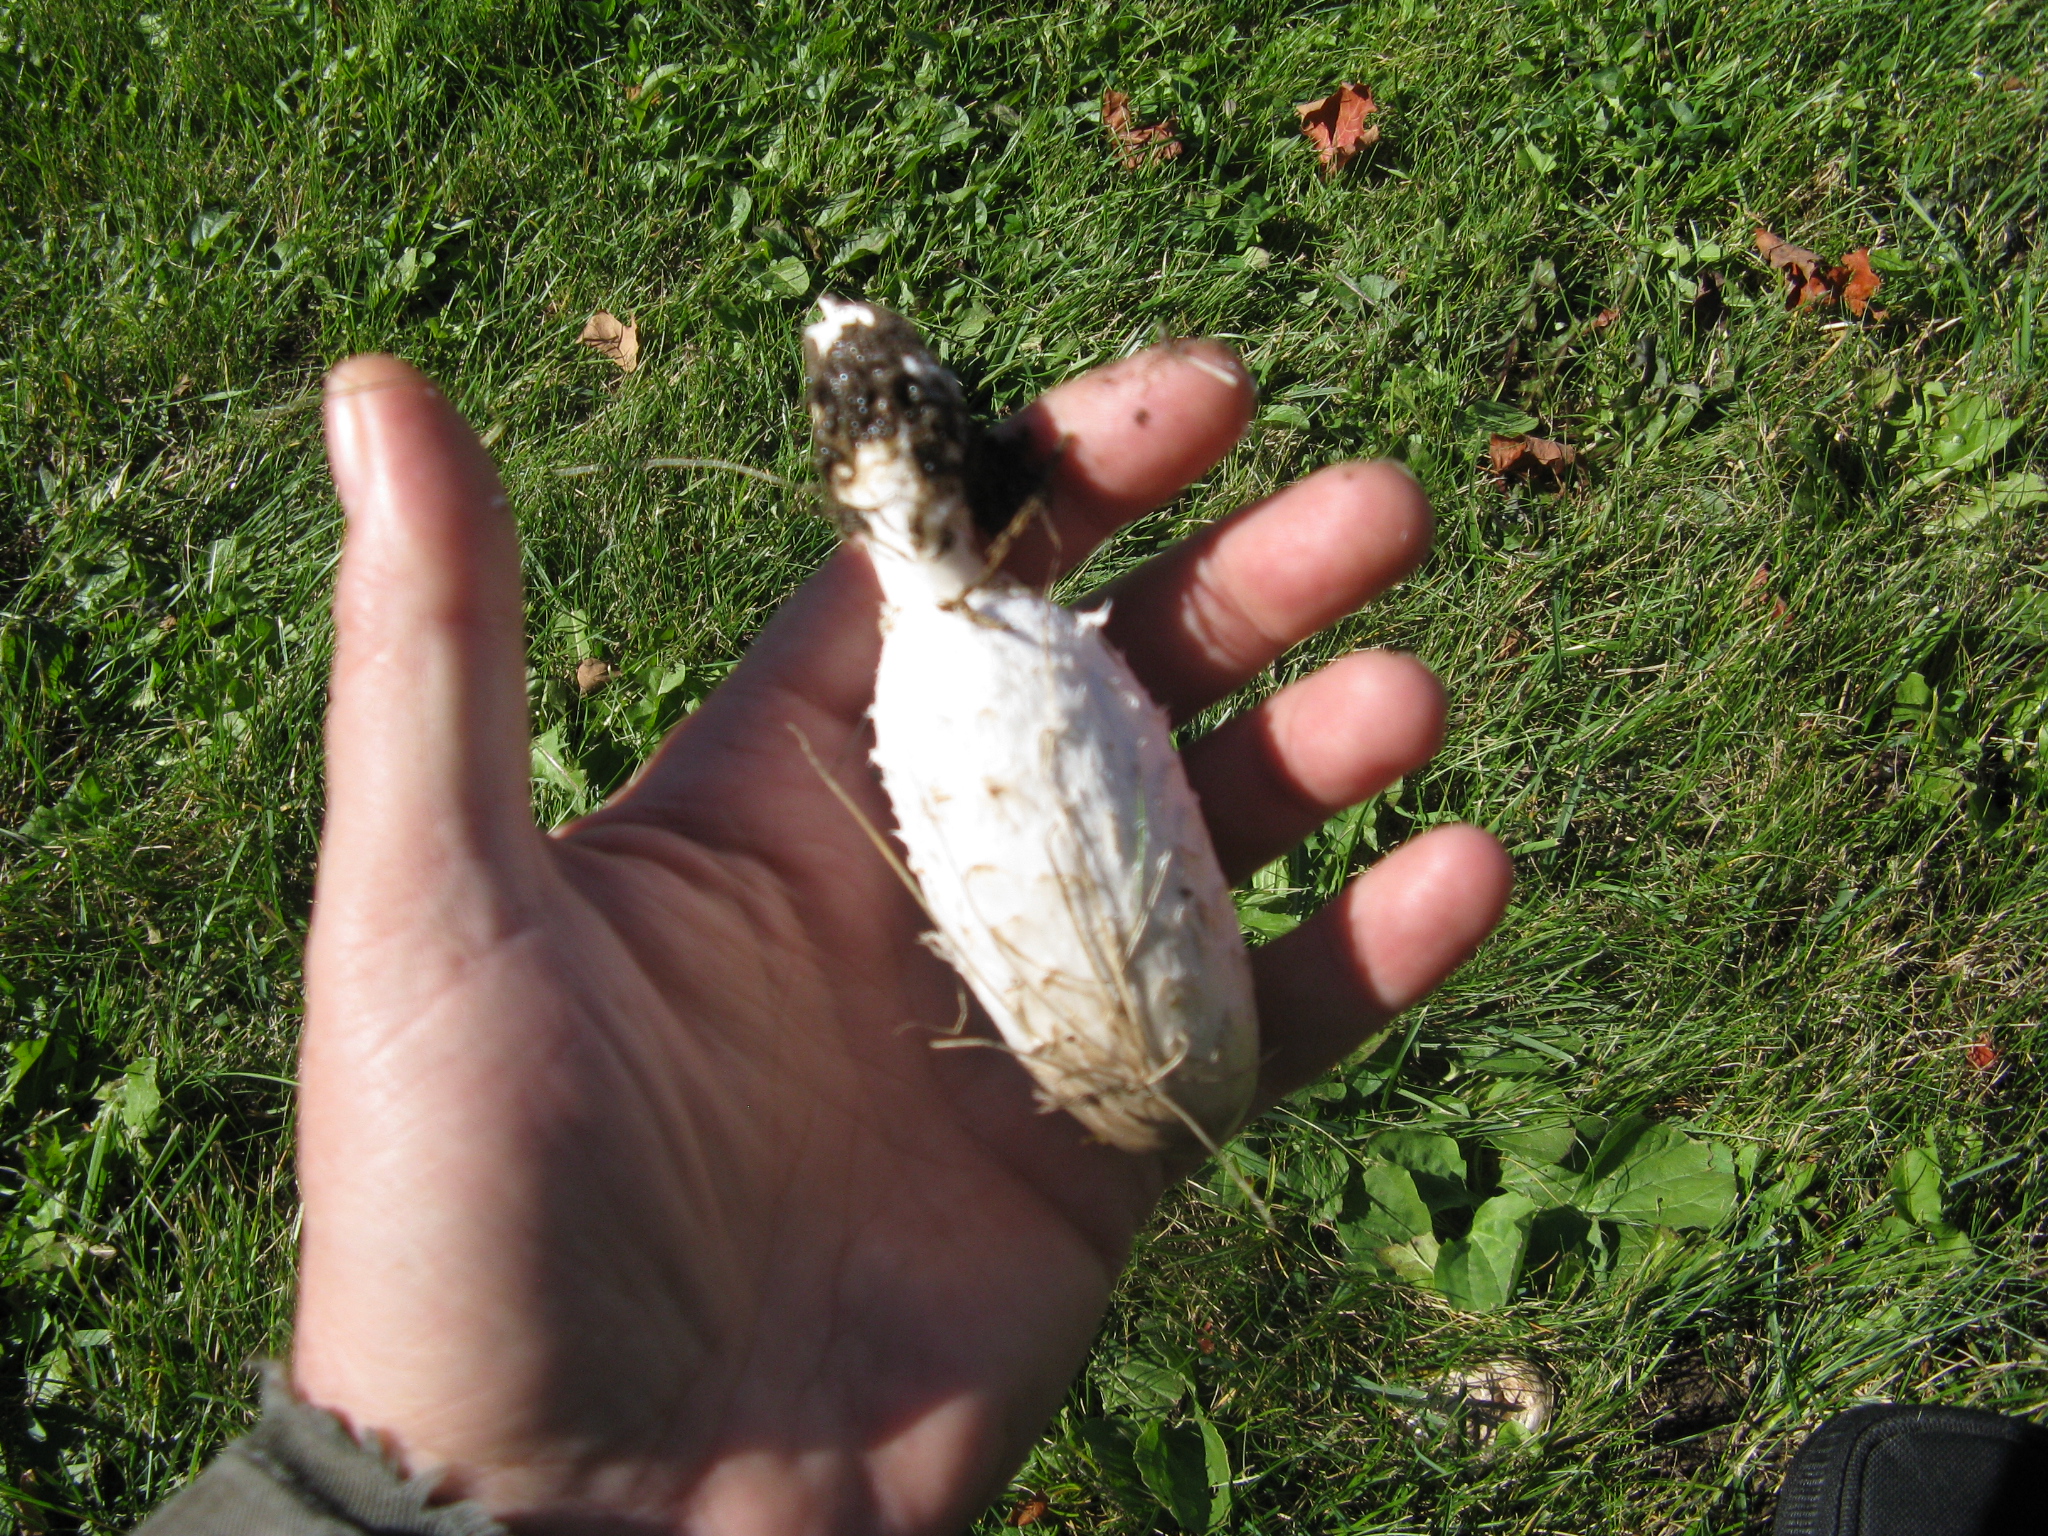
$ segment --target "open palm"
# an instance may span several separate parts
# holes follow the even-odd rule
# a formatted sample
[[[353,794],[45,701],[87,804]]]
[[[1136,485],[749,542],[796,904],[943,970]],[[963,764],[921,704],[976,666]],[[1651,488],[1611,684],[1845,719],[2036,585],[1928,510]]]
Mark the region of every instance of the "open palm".
[[[933,1049],[962,1016],[955,978],[919,944],[920,914],[826,774],[885,828],[890,818],[866,760],[878,597],[863,555],[843,549],[780,613],[730,680],[683,724],[628,793],[558,837],[531,822],[519,561],[512,519],[488,457],[437,390],[393,358],[345,363],[330,380],[328,433],[349,527],[338,590],[326,830],[309,958],[300,1137],[305,1216],[294,1376],[301,1391],[525,1530],[756,1533],[957,1530],[1021,1460],[1081,1361],[1135,1230],[1177,1169],[1093,1144],[1070,1117],[1040,1112],[1022,1068],[998,1050]],[[1409,571],[1429,540],[1424,498],[1398,468],[1358,464],[1324,471],[1164,555],[1115,589],[1108,634],[1176,716],[1198,710]],[[1486,834],[1461,826],[1431,832],[1381,862],[1319,917],[1256,955],[1267,1102],[1306,1080],[1444,977],[1497,921],[1509,883],[1504,855]],[[1190,749],[1186,759],[1227,873],[1242,876],[1428,756],[1442,729],[1441,691],[1412,658],[1360,652],[1283,691]],[[1205,472],[1244,428],[1252,395],[1240,365],[1220,347],[1159,348],[1051,392],[1018,423],[1057,454],[1051,532],[1011,564],[1039,577]]]

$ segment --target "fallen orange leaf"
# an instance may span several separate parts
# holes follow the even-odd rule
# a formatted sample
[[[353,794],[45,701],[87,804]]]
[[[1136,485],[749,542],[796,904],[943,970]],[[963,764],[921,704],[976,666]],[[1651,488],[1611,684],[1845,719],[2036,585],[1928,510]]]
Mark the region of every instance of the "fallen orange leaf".
[[[600,355],[614,362],[625,372],[633,372],[638,366],[639,345],[636,324],[630,320],[622,322],[608,311],[598,311],[591,316],[577,339]]]
[[[1841,289],[1843,301],[1852,315],[1859,318],[1863,317],[1872,298],[1882,284],[1882,276],[1873,270],[1870,263],[1868,247],[1849,251],[1836,271],[1843,274]]]
[[[1508,436],[1492,434],[1489,443],[1490,471],[1503,483],[1541,481],[1557,484],[1577,465],[1577,454],[1574,448],[1550,439],[1529,435]]]
[[[1785,284],[1785,307],[1789,309],[1809,303],[1832,303],[1836,296],[1836,288],[1829,280],[1823,260],[1813,251],[1792,244],[1766,229],[1758,228],[1753,236],[1760,254],[1779,273]]]
[[[1758,227],[1754,237],[1758,250],[1785,282],[1785,307],[1789,309],[1808,304],[1821,305],[1842,301],[1854,317],[1884,320],[1886,312],[1870,310],[1868,304],[1884,280],[1870,265],[1868,247],[1848,252],[1841,265],[1827,266],[1815,252],[1786,242],[1769,230]]]
[[[1999,1058],[1990,1031],[1986,1031],[1978,1040],[1966,1048],[1966,1055],[1970,1065],[1978,1071],[1988,1071],[1995,1067]]]
[[[1297,104],[1295,109],[1302,120],[1302,131],[1316,146],[1320,165],[1326,174],[1334,174],[1362,151],[1377,143],[1381,133],[1377,126],[1366,127],[1365,118],[1379,109],[1369,90],[1362,92],[1347,82],[1331,95],[1314,102]]]
[[[1169,117],[1161,123],[1147,127],[1138,127],[1133,124],[1127,93],[1105,89],[1101,107],[1102,122],[1120,151],[1120,161],[1125,170],[1134,170],[1142,165],[1177,158],[1184,148],[1177,135],[1177,119]]]
[[[1049,1504],[1044,1498],[1034,1497],[1029,1499],[1012,1511],[1006,1523],[1020,1527],[1034,1523],[1045,1516],[1049,1511]]]

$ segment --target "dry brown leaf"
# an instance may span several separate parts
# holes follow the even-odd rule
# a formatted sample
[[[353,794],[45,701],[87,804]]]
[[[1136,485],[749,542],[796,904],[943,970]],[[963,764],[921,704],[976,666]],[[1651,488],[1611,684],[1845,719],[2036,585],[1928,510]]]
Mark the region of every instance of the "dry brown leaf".
[[[1758,228],[1754,236],[1758,250],[1784,280],[1785,306],[1789,309],[1809,304],[1822,305],[1843,302],[1854,317],[1882,321],[1886,312],[1870,309],[1870,301],[1884,280],[1870,265],[1868,247],[1850,251],[1839,265],[1829,266],[1813,251],[1790,244],[1766,229]]]
[[[613,676],[611,666],[603,659],[587,658],[578,663],[575,673],[575,680],[580,694],[587,696],[599,691]]]
[[[1822,259],[1813,251],[1791,244],[1767,229],[1758,228],[1753,235],[1759,252],[1779,274],[1785,285],[1784,306],[1789,309],[1810,303],[1821,304],[1834,302],[1837,293]]]
[[[1970,1065],[1978,1071],[1990,1071],[1997,1065],[1999,1058],[1991,1032],[1987,1030],[1979,1039],[1966,1048],[1966,1055]]]
[[[1123,169],[1134,170],[1142,165],[1173,159],[1182,154],[1183,146],[1177,135],[1177,119],[1169,116],[1163,123],[1140,128],[1133,124],[1127,93],[1105,89],[1101,107],[1102,120],[1118,149]]]
[[[1013,1510],[1006,1521],[1010,1525],[1020,1527],[1035,1523],[1049,1512],[1049,1503],[1044,1498],[1035,1496],[1028,1499]]]
[[[1491,472],[1504,484],[1517,482],[1559,485],[1577,466],[1577,454],[1575,448],[1549,439],[1531,435],[1508,436],[1494,434],[1490,436],[1489,453]]]
[[[1345,83],[1333,94],[1317,101],[1297,104],[1295,108],[1302,121],[1302,131],[1316,146],[1320,165],[1325,174],[1334,174],[1357,155],[1377,143],[1381,133],[1377,126],[1366,127],[1365,119],[1379,109],[1369,89],[1361,93],[1353,84]]]
[[[1861,319],[1865,314],[1871,299],[1882,284],[1882,276],[1873,270],[1870,263],[1868,247],[1849,251],[1836,271],[1842,275],[1840,290],[1843,301],[1852,315]]]
[[[1598,312],[1591,321],[1591,328],[1597,331],[1606,330],[1621,318],[1621,310],[1617,307],[1607,307]]]
[[[615,362],[624,372],[632,372],[638,367],[639,345],[636,324],[630,320],[623,322],[609,312],[600,310],[591,316],[577,339],[601,356]]]

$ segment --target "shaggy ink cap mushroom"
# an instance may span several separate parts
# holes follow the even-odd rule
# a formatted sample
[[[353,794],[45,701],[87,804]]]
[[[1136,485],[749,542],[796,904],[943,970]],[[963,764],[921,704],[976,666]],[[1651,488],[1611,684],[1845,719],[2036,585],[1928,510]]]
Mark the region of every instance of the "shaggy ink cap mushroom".
[[[985,542],[1003,534],[1024,504],[1042,489],[1050,459],[1036,451],[1025,433],[986,430],[971,414],[955,375],[931,354],[915,326],[886,307],[825,294],[819,298],[820,320],[806,329],[804,346],[817,471],[833,497],[843,533],[863,532],[873,507],[847,504],[836,493],[847,477],[858,473],[859,447],[865,443],[894,445],[919,468],[930,501],[965,500],[974,529]]]
[[[1255,1000],[1239,920],[1164,713],[1101,634],[1105,614],[1063,608],[989,564],[1008,541],[985,544],[986,532],[1006,530],[1051,457],[1033,446],[1028,417],[1006,432],[981,433],[957,383],[904,319],[877,306],[826,297],[804,339],[818,467],[849,539],[865,551],[880,592],[872,758],[896,815],[898,839],[933,931],[928,941],[977,996],[1006,1047],[1036,1082],[1042,1108],[1069,1113],[1094,1136],[1133,1154],[1214,1148],[1240,1124],[1255,1091],[1259,1058]]]
[[[862,446],[893,447],[898,455],[914,463],[923,481],[922,494],[933,501],[964,498],[964,473],[974,426],[954,376],[929,353],[917,331],[906,320],[881,306],[849,302],[827,294],[818,303],[824,318],[805,331],[808,402],[813,425],[816,465],[841,512],[858,530],[874,507],[848,505],[839,495],[860,464]]]

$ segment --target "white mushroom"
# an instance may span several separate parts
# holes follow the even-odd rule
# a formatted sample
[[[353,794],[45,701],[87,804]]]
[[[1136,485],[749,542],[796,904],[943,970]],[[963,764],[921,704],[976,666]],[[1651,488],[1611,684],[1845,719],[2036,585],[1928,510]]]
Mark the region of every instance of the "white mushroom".
[[[873,708],[874,759],[896,814],[896,833],[935,931],[926,941],[959,972],[1038,1085],[1045,1108],[1070,1112],[1102,1140],[1135,1153],[1220,1145],[1246,1115],[1257,1076],[1258,1040],[1249,966],[1231,898],[1161,710],[1102,636],[1105,612],[1075,613],[991,570],[969,496],[982,440],[954,380],[907,322],[884,308],[826,298],[804,341],[819,469],[848,537],[868,550],[883,592],[882,647]]]

